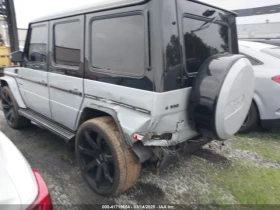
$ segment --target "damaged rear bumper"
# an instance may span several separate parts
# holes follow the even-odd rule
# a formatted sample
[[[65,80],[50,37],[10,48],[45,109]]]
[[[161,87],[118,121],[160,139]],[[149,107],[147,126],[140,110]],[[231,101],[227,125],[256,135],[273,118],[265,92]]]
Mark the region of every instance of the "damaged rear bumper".
[[[183,157],[183,156],[187,156],[191,154],[197,150],[202,147],[206,144],[212,141],[212,139],[206,138],[200,138],[189,141],[188,141],[182,144],[178,147],[170,148],[161,148],[162,152],[162,156],[159,160],[158,163],[158,167],[161,168],[165,168],[174,163],[178,161],[180,156]]]
[[[172,133],[172,138],[168,140],[169,139],[155,139],[145,140],[142,141],[145,147],[146,146],[158,146],[165,147],[174,146],[182,143],[188,140],[189,139],[196,137],[198,135],[196,132],[192,132],[192,134],[190,134],[190,130],[188,129],[184,129],[186,130],[183,130]],[[186,137],[187,135],[187,139]]]
[[[185,156],[190,155],[197,150],[206,144],[212,141],[212,140],[213,139],[200,136],[195,137],[190,140],[184,141],[181,144],[176,141],[173,142],[177,144],[171,145],[169,142],[173,140],[158,140],[148,141],[148,142],[154,146],[149,146],[145,145],[140,141],[139,141],[132,146],[132,148],[135,153],[138,157],[141,163],[142,163],[149,160],[153,162],[157,162],[157,167],[162,168],[164,168],[178,161],[180,156]],[[168,145],[166,146],[157,146],[159,145]],[[160,141],[157,144],[156,141]]]
[[[152,132],[144,134],[137,134],[137,133],[132,136],[138,136],[144,146],[154,146],[165,147],[174,146],[182,143],[190,139],[194,138],[200,134],[197,133],[189,127],[184,127],[186,128],[178,128],[176,131],[172,132],[167,132],[162,134],[158,134],[154,132]]]

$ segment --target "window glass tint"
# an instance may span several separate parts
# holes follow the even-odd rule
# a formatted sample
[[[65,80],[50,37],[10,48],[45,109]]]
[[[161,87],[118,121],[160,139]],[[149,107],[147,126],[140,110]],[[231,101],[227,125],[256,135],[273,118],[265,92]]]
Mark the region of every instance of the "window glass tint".
[[[46,62],[47,51],[48,35],[47,25],[43,25],[41,26],[32,27],[31,34],[30,44],[29,49],[28,58],[29,62]]]
[[[280,48],[267,48],[265,49],[261,50],[265,53],[280,59]]]
[[[145,68],[145,34],[144,17],[140,15],[135,15],[133,16],[129,16],[106,19],[98,20],[93,21],[92,26],[91,58],[92,66],[95,68],[111,70],[122,74],[137,75],[143,75]]]
[[[211,24],[210,22],[206,23],[205,21],[187,18],[184,18],[183,24],[185,48],[186,59],[187,67],[187,72],[192,73],[197,72],[200,66],[211,56],[220,53],[229,53],[229,31],[228,26],[215,23]]]
[[[56,64],[62,65],[75,66],[79,66],[80,62],[81,44],[81,36],[80,23],[81,22],[77,21],[76,22],[72,22],[62,23],[55,25],[54,30],[54,60]]]

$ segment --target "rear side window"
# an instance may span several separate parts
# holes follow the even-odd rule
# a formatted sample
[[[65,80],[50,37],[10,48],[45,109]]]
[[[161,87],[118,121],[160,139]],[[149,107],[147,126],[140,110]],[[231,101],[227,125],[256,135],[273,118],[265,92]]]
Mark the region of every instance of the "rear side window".
[[[46,25],[39,25],[41,26],[36,26],[32,27],[31,32],[31,36],[28,53],[28,61],[31,62],[37,62],[44,63],[46,62],[47,54],[48,33],[48,29]]]
[[[193,19],[188,17],[184,17],[183,24],[184,40],[186,61],[187,67],[187,71],[190,73],[196,73],[200,67],[210,56],[221,53],[229,53],[229,29],[227,25],[214,22],[215,23],[208,22],[204,20]]]
[[[126,16],[103,19],[94,20],[92,23],[91,32],[92,39],[91,40],[91,64],[93,68],[103,70],[111,71],[115,73],[125,75],[140,76],[144,74],[145,70],[145,23],[143,15],[132,15],[130,16]]]
[[[81,33],[79,29],[81,28],[80,25],[81,23],[78,21],[74,21],[72,22],[68,22],[56,24],[54,27],[54,62],[59,65],[75,66],[79,66],[80,62],[81,48]]]
[[[267,48],[262,50],[262,52],[263,52],[272,56],[280,59],[280,48],[276,47],[277,48]]]

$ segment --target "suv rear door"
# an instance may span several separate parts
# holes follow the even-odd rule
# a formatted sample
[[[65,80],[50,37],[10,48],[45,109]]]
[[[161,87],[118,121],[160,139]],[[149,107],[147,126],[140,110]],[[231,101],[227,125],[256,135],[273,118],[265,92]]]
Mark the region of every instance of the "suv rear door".
[[[180,42],[183,47],[183,61],[185,68],[184,73],[188,73],[188,77],[194,77],[203,63],[210,57],[216,54],[238,54],[238,49],[235,20],[235,15],[231,13],[200,2],[182,0],[178,0],[177,10],[178,14],[179,30]]]
[[[24,58],[23,67],[19,69],[18,76],[19,74],[18,82],[20,91],[25,102],[27,107],[45,116],[50,118],[51,116],[49,101],[48,83],[47,72],[48,67],[47,63],[48,57],[48,22],[43,22],[45,23],[32,24],[29,30],[26,42],[26,46],[24,54]]]
[[[66,18],[50,21],[50,44],[49,48],[50,56],[49,79],[51,112],[54,120],[63,125],[71,129],[75,129],[75,124],[83,98],[83,87],[84,65],[83,59],[84,55],[83,49],[84,43],[84,16],[75,16],[70,18]]]

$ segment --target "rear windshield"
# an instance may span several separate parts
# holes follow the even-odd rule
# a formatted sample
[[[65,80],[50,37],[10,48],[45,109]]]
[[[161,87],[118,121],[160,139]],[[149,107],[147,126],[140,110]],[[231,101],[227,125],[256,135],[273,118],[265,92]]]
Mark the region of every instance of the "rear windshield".
[[[280,48],[276,47],[277,48],[267,48],[262,50],[262,52],[263,52],[279,59],[280,59]]]
[[[214,21],[212,24],[211,20],[204,20],[196,19],[188,17],[185,17],[183,23],[184,36],[185,48],[185,52],[187,68],[188,73],[193,73],[198,72],[200,66],[211,56],[216,54],[225,53],[229,53],[229,29],[226,23],[218,22]]]

